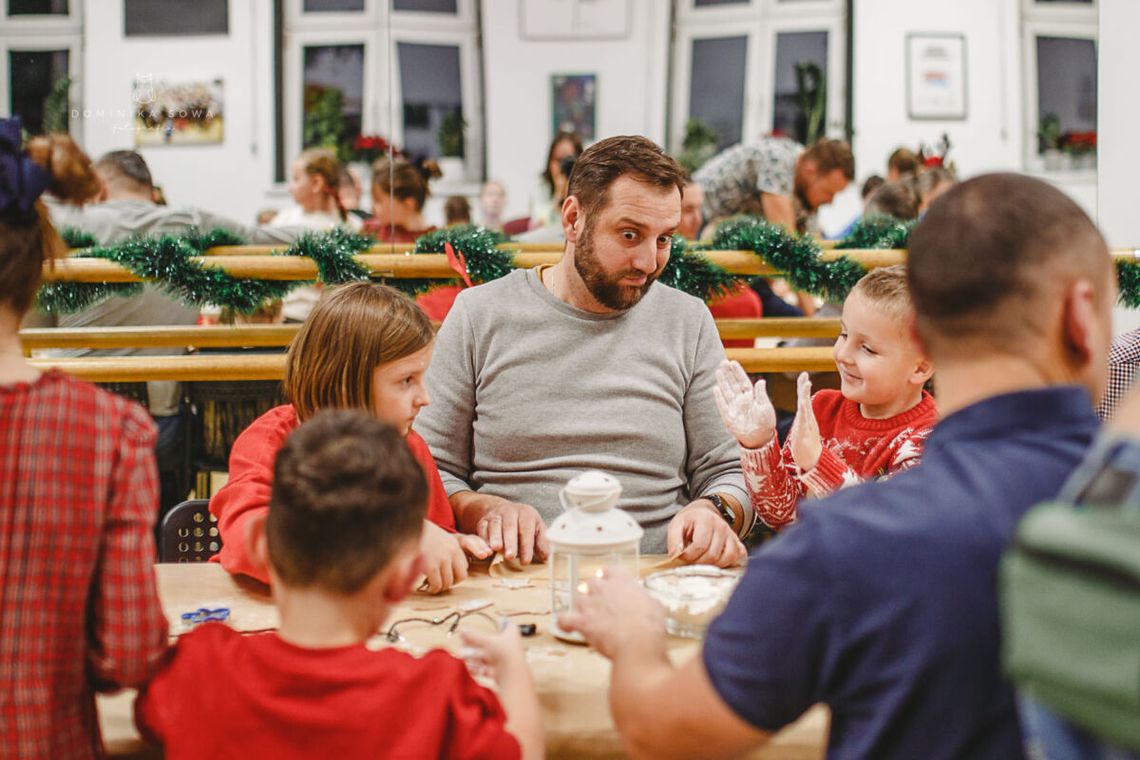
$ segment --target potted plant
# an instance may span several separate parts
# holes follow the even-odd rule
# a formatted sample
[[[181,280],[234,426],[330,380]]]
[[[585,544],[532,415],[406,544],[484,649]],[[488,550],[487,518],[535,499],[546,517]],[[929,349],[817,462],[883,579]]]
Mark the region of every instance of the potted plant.
[[[467,126],[461,110],[457,108],[448,113],[442,121],[437,131],[437,138],[440,154],[438,162],[445,182],[461,181],[464,177],[465,131]]]
[[[1071,131],[1064,134],[1062,142],[1064,152],[1072,158],[1072,167],[1077,170],[1087,170],[1095,168],[1096,152],[1096,130],[1088,131]]]
[[[1059,116],[1055,113],[1050,112],[1041,118],[1037,134],[1039,139],[1039,150],[1042,154],[1046,171],[1057,171],[1064,168],[1064,156],[1061,151],[1061,124]]]
[[[699,119],[691,118],[686,123],[681,152],[677,159],[679,164],[691,174],[701,167],[708,159],[715,155],[720,138],[717,132],[711,127]]]

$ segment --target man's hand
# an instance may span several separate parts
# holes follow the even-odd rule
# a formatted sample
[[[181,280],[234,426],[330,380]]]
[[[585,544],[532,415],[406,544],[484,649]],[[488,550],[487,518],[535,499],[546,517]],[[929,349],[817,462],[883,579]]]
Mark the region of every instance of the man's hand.
[[[586,579],[587,593],[578,593],[576,597],[576,612],[559,615],[558,624],[563,630],[580,632],[589,644],[606,657],[613,660],[626,650],[644,654],[665,656],[666,640],[665,609],[647,594],[638,582],[623,569],[617,566],[604,569],[602,576]]]
[[[788,436],[788,443],[793,460],[804,472],[814,468],[818,462],[822,451],[822,445],[817,421],[812,407],[810,378],[806,372],[802,372],[797,379],[798,400],[797,405],[797,412]]]
[[[506,560],[517,559],[523,564],[544,560],[549,556],[549,546],[546,536],[546,527],[537,511],[532,506],[510,501],[499,497],[464,491],[452,495],[451,502],[461,531],[472,533],[484,540],[493,551],[501,552]]]
[[[735,361],[724,360],[716,370],[717,384],[712,391],[723,422],[728,430],[735,436],[741,446],[751,449],[761,448],[774,438],[776,430],[776,415],[775,410],[766,392],[766,381],[760,378],[754,387],[740,364]]]
[[[747,555],[746,549],[731,527],[716,511],[712,503],[706,499],[698,499],[680,510],[669,524],[667,536],[667,549],[670,555],[689,563],[711,564],[720,567],[731,567],[741,564]]]
[[[493,553],[491,547],[482,539],[477,536],[460,534],[452,534],[430,521],[425,520],[420,546],[425,565],[426,581],[426,589],[429,593],[436,594],[446,591],[467,578],[468,554],[481,559],[489,556]]]

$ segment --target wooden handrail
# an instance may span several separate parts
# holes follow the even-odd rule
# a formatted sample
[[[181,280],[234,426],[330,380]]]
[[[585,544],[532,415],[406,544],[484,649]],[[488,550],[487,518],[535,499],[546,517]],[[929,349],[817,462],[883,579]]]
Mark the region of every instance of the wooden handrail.
[[[207,255],[190,259],[207,267],[219,268],[236,277],[257,278],[272,280],[311,280],[317,277],[317,265],[307,257],[267,255],[269,251],[282,249],[263,245],[259,254],[227,255]],[[454,278],[457,274],[450,268],[445,254],[367,254],[356,255],[356,260],[377,276],[396,278]],[[78,257],[70,257],[44,263],[43,273],[44,281],[112,282],[117,283],[144,281],[123,266],[105,259]],[[702,253],[729,273],[740,275],[761,275],[778,274],[777,270],[766,265],[751,251],[711,251]],[[821,260],[832,260],[846,254],[869,269],[903,263],[906,251],[902,250],[853,250],[849,251],[823,251]],[[561,256],[561,252],[531,253],[522,252],[514,256],[515,267],[526,268],[557,263]]]
[[[79,379],[95,382],[136,382],[162,380],[189,381],[278,380],[284,376],[285,354],[200,354],[187,356],[157,357],[93,357],[31,360],[31,364],[40,369],[57,368]],[[835,371],[831,347],[809,348],[730,349],[726,352],[729,358],[738,360],[748,372]]]
[[[25,350],[86,348],[94,349],[147,348],[225,348],[286,346],[301,327],[295,323],[233,326],[136,326],[64,328],[25,328],[19,335]],[[717,319],[716,323],[720,336],[725,339],[745,339],[759,337],[782,338],[794,337],[831,339],[838,335],[840,322],[836,319],[796,318],[763,318],[759,319]],[[438,322],[432,325],[438,330]]]

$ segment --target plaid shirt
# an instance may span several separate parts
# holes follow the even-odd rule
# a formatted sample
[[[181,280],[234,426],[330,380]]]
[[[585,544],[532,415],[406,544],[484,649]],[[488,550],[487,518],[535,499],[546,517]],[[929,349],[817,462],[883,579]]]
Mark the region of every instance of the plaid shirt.
[[[1105,423],[1111,419],[1118,405],[1131,388],[1135,374],[1140,365],[1140,328],[1115,337],[1111,346],[1108,363],[1108,372],[1104,396],[1097,410],[1098,415]]]
[[[166,647],[166,623],[157,595],[152,564],[154,556],[152,526],[158,500],[153,423],[140,407],[89,385],[50,371],[34,382],[0,386],[0,758],[74,758],[103,756],[93,692],[144,683]]]

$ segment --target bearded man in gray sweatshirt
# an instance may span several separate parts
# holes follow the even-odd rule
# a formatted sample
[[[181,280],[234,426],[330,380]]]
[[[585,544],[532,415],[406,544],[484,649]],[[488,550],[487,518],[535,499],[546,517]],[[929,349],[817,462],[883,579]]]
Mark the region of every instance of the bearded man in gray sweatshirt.
[[[481,536],[506,557],[527,563],[548,553],[545,525],[561,511],[557,493],[571,477],[589,468],[615,475],[624,488],[620,505],[645,528],[642,552],[668,552],[687,561],[730,566],[746,556],[741,539],[756,522],[744,489],[736,444],[721,424],[712,395],[716,367],[724,354],[713,319],[702,301],[656,281],[668,261],[672,236],[680,221],[684,176],[679,166],[648,138],[621,135],[600,141],[582,154],[574,167],[561,218],[567,247],[555,266],[516,271],[498,280],[462,292],[439,331],[426,382],[433,402],[420,413],[415,426],[433,451],[460,530]]]

